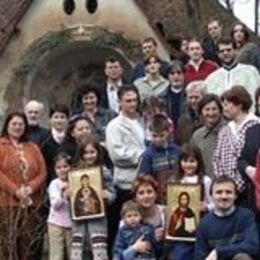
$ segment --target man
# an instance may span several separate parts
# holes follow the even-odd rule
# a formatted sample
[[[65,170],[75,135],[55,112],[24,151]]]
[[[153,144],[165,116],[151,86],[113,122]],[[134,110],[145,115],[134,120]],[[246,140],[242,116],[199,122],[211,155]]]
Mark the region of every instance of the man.
[[[100,89],[101,96],[100,105],[105,108],[108,108],[118,113],[119,111],[119,106],[117,96],[117,92],[119,88],[120,87],[121,87],[123,83],[125,83],[122,77],[123,73],[123,69],[121,65],[119,60],[113,57],[109,57],[105,62],[105,67],[104,71],[106,76],[106,82]]]
[[[203,59],[203,52],[204,52],[201,44],[199,40],[198,40],[194,38],[189,41],[188,46],[188,54],[190,59],[186,65],[185,66],[185,82],[188,83],[193,82],[191,81],[203,80],[210,74],[218,68],[217,64],[211,61]]]
[[[164,97],[166,102],[167,110],[167,114],[171,119],[173,121],[175,128],[177,125],[177,123],[182,113],[184,112],[185,108],[185,92],[184,87],[185,89],[184,78],[184,67],[180,61],[176,60],[175,60],[170,68],[168,76],[169,83],[165,97]]]
[[[177,124],[177,128],[175,134],[175,140],[177,144],[181,146],[185,143],[189,142],[193,134],[196,130],[202,126],[202,125],[199,119],[198,108],[198,106],[204,95],[203,86],[203,82],[201,81],[194,81],[189,84],[185,89],[186,93],[186,98],[187,108],[185,112],[180,117]]]
[[[260,84],[260,77],[258,72],[254,66],[238,63],[236,61],[236,56],[235,45],[232,39],[226,38],[228,39],[221,39],[217,44],[219,56],[222,62],[222,67],[217,70],[208,76],[204,83],[207,92],[216,94],[220,96],[223,92],[231,88],[232,86],[237,85],[245,86],[245,87],[250,94],[253,99],[254,95],[257,88]]]
[[[24,110],[28,123],[29,127],[28,128],[28,136],[29,140],[35,143],[40,147],[42,145],[48,134],[48,130],[40,126],[41,120],[43,115],[44,107],[43,103],[40,102],[36,100],[31,100],[25,105]]]
[[[195,259],[198,260],[204,259],[209,260],[225,259],[240,260],[252,260],[257,253],[259,244],[258,239],[258,235],[255,221],[253,213],[249,210],[244,208],[235,207],[234,203],[236,198],[236,185],[232,178],[225,176],[220,176],[213,181],[211,188],[211,192],[215,206],[214,210],[204,217],[201,222],[197,231],[195,249]]]
[[[159,97],[161,97],[165,95],[167,87],[168,87],[169,83],[166,79],[161,76],[160,71],[161,63],[159,57],[155,55],[150,55],[144,62],[147,73],[147,75],[136,80],[133,83],[137,88],[142,102],[152,96]]]
[[[142,43],[142,51],[144,59],[146,59],[152,55],[158,55],[157,52],[157,43],[154,38],[150,37],[146,38],[145,38]],[[132,81],[133,82],[137,79],[145,76],[145,66],[143,61],[139,61],[135,66],[133,70]],[[160,63],[161,63],[160,72],[163,77],[167,78],[169,64],[167,61],[161,60]]]
[[[219,65],[221,65],[221,61],[218,56],[217,47],[217,43],[220,39],[222,36],[223,27],[222,23],[218,20],[216,19],[212,19],[214,20],[210,20],[207,25],[208,37],[204,39],[203,43],[203,47],[205,51],[203,56],[204,56],[205,59],[207,59],[211,60],[215,62]]]
[[[120,219],[120,211],[124,202],[131,198],[131,191],[132,183],[137,174],[137,169],[139,158],[144,150],[144,139],[145,137],[143,128],[139,120],[139,116],[137,112],[138,102],[139,101],[138,90],[133,86],[128,85],[120,87],[118,93],[119,104],[121,108],[120,114],[108,123],[106,130],[106,146],[111,159],[114,165],[114,183],[117,190],[117,197],[108,220],[109,224],[109,235],[110,233],[109,244],[111,247],[114,240]]]

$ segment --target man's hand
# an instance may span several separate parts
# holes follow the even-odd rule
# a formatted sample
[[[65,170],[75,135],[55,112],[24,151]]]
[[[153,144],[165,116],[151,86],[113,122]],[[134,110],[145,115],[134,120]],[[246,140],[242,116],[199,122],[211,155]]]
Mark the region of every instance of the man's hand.
[[[217,253],[216,249],[213,249],[210,253],[205,260],[217,260]]]

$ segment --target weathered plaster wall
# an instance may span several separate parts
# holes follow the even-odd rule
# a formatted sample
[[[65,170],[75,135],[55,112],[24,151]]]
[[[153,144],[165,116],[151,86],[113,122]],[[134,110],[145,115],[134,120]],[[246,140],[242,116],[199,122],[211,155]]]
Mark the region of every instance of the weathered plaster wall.
[[[85,8],[85,0],[76,0],[76,8],[74,12],[71,16],[67,16],[63,11],[62,6],[62,0],[36,0],[30,7],[18,26],[19,29],[12,39],[0,58],[0,115],[2,114],[6,105],[5,101],[3,98],[6,88],[12,74],[12,71],[19,62],[20,57],[29,46],[48,31],[57,31],[62,28],[67,27],[71,27],[82,24],[91,24],[117,31],[124,32],[128,38],[141,41],[144,37],[151,36],[155,37],[159,43],[159,52],[162,57],[167,58],[167,53],[165,49],[149,24],[147,19],[137,5],[132,0],[121,0],[117,1],[113,0],[99,0],[99,7],[95,14],[89,14]]]

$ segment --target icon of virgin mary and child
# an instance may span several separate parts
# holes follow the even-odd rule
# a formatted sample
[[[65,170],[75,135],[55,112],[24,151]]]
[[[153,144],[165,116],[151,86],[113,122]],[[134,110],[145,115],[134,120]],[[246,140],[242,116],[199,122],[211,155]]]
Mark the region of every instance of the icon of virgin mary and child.
[[[77,192],[75,197],[74,206],[75,217],[80,217],[99,214],[102,212],[101,203],[100,199],[97,192],[96,192],[94,188],[90,186],[90,180],[88,175],[86,174],[85,174],[81,176],[80,180],[81,186]]]

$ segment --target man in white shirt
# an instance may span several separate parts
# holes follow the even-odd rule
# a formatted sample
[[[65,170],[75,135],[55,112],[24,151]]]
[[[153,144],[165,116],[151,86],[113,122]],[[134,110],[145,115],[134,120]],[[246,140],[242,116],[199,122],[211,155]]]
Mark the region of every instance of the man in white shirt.
[[[218,69],[207,77],[204,83],[205,90],[209,93],[213,93],[220,96],[223,92],[229,89],[235,85],[240,85],[245,87],[250,94],[253,99],[254,95],[257,88],[260,84],[260,78],[259,74],[257,70],[254,66],[238,63],[236,61],[236,55],[234,42],[230,39],[221,39],[218,43],[217,47],[218,47],[219,58],[221,59],[222,63],[222,67]]]
[[[106,130],[106,146],[111,159],[114,165],[114,182],[117,192],[117,197],[110,213],[108,221],[109,223],[110,243],[112,243],[115,236],[120,218],[120,211],[123,203],[130,199],[132,195],[131,192],[132,183],[137,174],[137,168],[140,155],[144,152],[144,130],[139,120],[140,118],[137,110],[139,99],[138,91],[135,86],[125,85],[120,88],[118,92],[118,98],[121,109],[120,114],[108,123]]]

